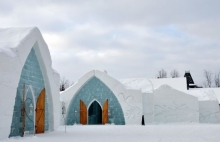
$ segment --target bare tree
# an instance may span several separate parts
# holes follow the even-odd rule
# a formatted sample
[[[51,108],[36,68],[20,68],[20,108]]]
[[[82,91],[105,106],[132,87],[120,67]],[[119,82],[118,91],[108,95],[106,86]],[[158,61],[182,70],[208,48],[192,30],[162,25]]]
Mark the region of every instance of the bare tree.
[[[172,78],[178,78],[179,76],[179,72],[175,69],[173,70],[172,70],[170,74]]]
[[[70,83],[69,84],[69,80],[64,77],[60,80],[60,91],[65,91],[65,89],[66,89],[74,84],[74,82]]]
[[[167,72],[163,69],[162,69],[159,71],[158,72],[157,78],[167,78]]]
[[[219,72],[215,74],[215,78],[214,79],[215,83],[215,87],[220,87],[220,72]]]
[[[211,88],[212,84],[212,72],[210,71],[204,70],[205,82],[203,83],[204,87],[208,87]]]

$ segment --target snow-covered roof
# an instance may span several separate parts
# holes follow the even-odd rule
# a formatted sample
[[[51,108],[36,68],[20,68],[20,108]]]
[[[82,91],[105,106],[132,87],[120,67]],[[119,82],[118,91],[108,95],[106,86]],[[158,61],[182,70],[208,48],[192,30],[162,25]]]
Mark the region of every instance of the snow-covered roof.
[[[38,28],[34,27],[16,27],[18,28],[12,27],[14,28],[0,28],[0,56],[8,56],[12,58],[14,58],[16,55],[16,48],[18,48],[27,38],[36,34],[36,31],[38,31]]]
[[[142,91],[143,92],[147,92],[152,93],[153,91],[153,85],[150,80],[149,80],[145,78],[132,78],[128,79],[124,79],[118,80],[126,87],[124,88],[131,89],[138,89]]]
[[[199,101],[218,101],[218,100],[214,91],[215,90],[210,89],[210,90],[197,89],[195,90],[189,90],[185,91],[186,93],[194,96],[198,98]]]
[[[139,78],[120,79],[119,81],[123,84],[124,84],[125,87],[129,89],[139,89],[143,91],[141,92],[151,92],[156,89],[160,87],[160,86],[165,84],[171,86],[176,89],[179,90],[186,90],[187,88],[186,84],[186,80],[183,76],[183,78],[167,78],[155,79]]]
[[[13,58],[16,56],[16,48],[23,43],[26,39],[34,30],[39,30],[35,27],[21,28],[21,27],[19,28],[0,28],[0,56],[5,56],[5,55],[10,57]]]
[[[35,50],[35,53],[38,59],[39,64],[43,66],[41,67],[43,68],[52,67],[52,62],[49,50],[41,34],[40,30],[36,27],[14,27],[12,28],[0,28],[0,62],[1,68],[0,72],[1,76],[0,77],[1,83],[7,85],[11,86],[15,85],[16,86],[19,84],[15,81],[18,81],[20,79],[20,75],[22,68],[23,67],[28,56],[32,48]],[[14,81],[10,81],[8,78],[9,75],[12,80]],[[58,75],[59,74],[54,72],[52,68],[51,68],[53,73],[54,73]]]

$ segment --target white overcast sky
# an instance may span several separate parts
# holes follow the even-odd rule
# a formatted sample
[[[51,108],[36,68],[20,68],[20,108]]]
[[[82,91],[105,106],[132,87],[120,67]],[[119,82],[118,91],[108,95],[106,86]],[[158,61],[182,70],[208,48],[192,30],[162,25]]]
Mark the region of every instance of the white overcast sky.
[[[53,68],[59,72],[62,77],[64,76],[70,80],[75,82],[83,75],[87,72],[94,69],[107,71],[109,75],[117,79],[139,77],[155,78],[158,71],[163,68],[167,71],[169,76],[171,70],[175,69],[179,71],[180,75],[183,76],[185,71],[190,70],[195,82],[200,85],[204,80],[203,74],[204,69],[209,70],[215,73],[220,71],[220,0],[18,0],[0,0],[0,27],[26,27],[35,26],[39,28],[50,50],[53,63]]]

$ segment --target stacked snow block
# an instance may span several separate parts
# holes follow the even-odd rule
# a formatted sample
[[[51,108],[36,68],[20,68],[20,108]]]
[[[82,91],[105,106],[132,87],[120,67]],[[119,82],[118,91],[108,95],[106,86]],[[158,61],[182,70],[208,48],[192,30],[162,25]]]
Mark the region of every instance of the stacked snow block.
[[[9,137],[16,136],[20,136],[22,133],[22,119],[21,114],[23,95],[23,90],[24,84],[25,82],[27,96],[26,94],[26,109],[27,115],[25,119],[25,131],[32,131],[33,133],[34,127],[34,122],[33,124],[34,119],[34,115],[29,115],[29,107],[31,103],[31,100],[33,100],[32,95],[30,89],[28,89],[28,86],[31,85],[34,91],[35,101],[37,102],[38,97],[40,93],[45,86],[43,76],[34,50],[33,47],[27,58],[22,70],[19,83],[17,88],[17,92],[16,96],[15,101],[13,116],[11,127],[11,132],[9,136]],[[48,101],[47,96],[46,94],[45,122],[45,130],[47,131],[49,128],[49,120]],[[32,112],[35,113],[35,111]],[[33,101],[32,104],[33,106]]]
[[[100,80],[96,77],[92,77],[89,81],[85,83],[81,89],[77,92],[72,101],[70,104],[67,116],[67,125],[73,125],[74,123],[79,124],[80,122],[80,107],[79,109],[80,104],[80,100],[82,100],[88,108],[93,101],[95,100],[100,103],[101,107],[103,107],[105,101],[108,99],[108,108],[110,113],[109,116],[109,123],[113,123],[117,125],[125,125],[125,121],[123,112],[121,106],[118,101],[116,97],[110,89]],[[74,112],[76,111],[77,113]]]

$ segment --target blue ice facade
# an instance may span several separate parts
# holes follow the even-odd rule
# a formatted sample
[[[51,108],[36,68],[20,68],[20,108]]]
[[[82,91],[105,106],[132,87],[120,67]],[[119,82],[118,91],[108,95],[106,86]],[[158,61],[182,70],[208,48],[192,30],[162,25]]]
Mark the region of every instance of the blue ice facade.
[[[43,77],[38,60],[37,59],[34,49],[32,48],[26,60],[22,70],[19,83],[17,88],[17,92],[15,100],[13,115],[11,127],[11,131],[9,137],[17,136],[21,136],[22,134],[22,118],[21,113],[23,97],[24,84],[25,84],[26,96],[25,107],[26,105],[25,130],[33,133],[34,129],[34,115],[35,111],[34,109],[32,114],[31,114],[29,109],[31,108],[30,105],[34,105],[33,100],[32,94],[29,86],[31,85],[33,89],[36,103],[39,95],[41,92],[45,87],[45,85]],[[48,102],[47,95],[46,93],[45,112],[45,130],[47,131],[49,128],[49,119]]]
[[[113,93],[101,80],[96,77],[92,77],[91,79],[86,82],[76,94],[74,98],[72,100],[69,106],[69,108],[67,114],[67,125],[79,124],[80,122],[80,100],[82,100],[85,104],[88,110],[89,105],[95,100],[99,102],[102,107],[107,99],[108,99],[108,106],[109,114],[108,118],[109,122],[107,123],[113,123],[117,125],[125,125],[125,121],[123,112],[120,104],[116,97]]]

